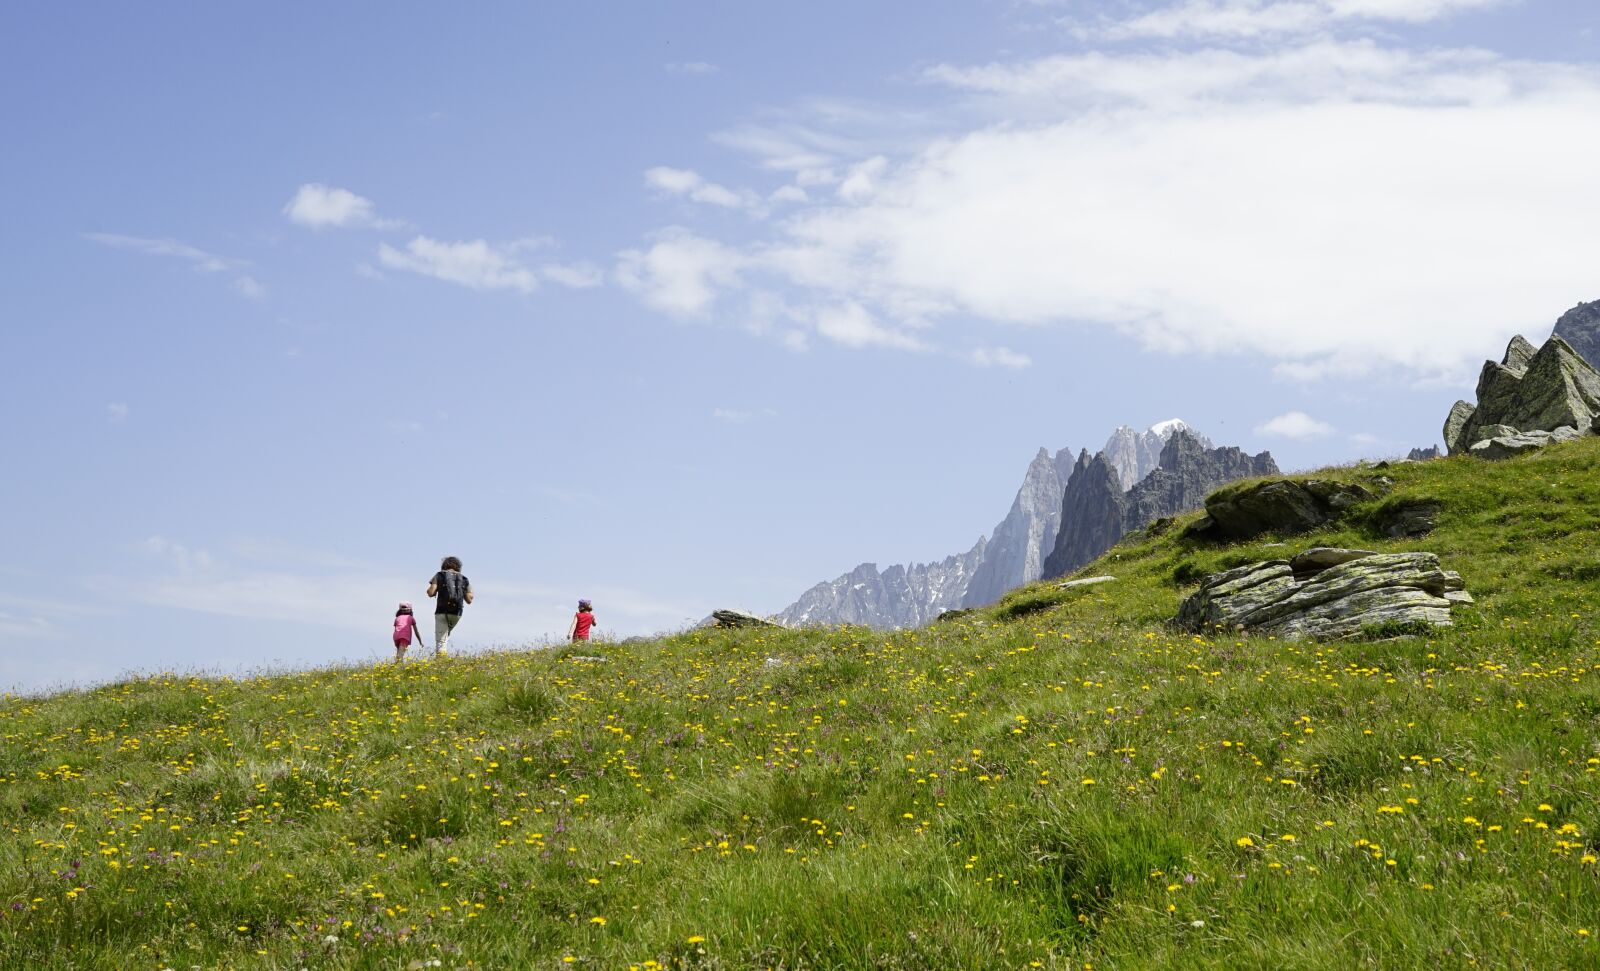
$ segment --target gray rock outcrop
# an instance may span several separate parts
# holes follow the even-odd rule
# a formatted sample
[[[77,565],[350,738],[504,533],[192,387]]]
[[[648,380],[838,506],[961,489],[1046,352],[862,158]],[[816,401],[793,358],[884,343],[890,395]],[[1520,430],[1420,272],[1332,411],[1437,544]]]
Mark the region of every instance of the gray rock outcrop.
[[[1233,541],[1248,539],[1266,533],[1292,534],[1308,531],[1339,518],[1353,505],[1377,498],[1377,493],[1363,485],[1315,479],[1301,481],[1279,479],[1209,495],[1205,501],[1206,516],[1190,528],[1191,535]]]
[[[1412,448],[1406,457],[1407,461],[1415,462],[1428,461],[1442,457],[1442,451],[1437,445],[1433,445],[1426,448]]]
[[[1425,535],[1437,527],[1443,504],[1436,499],[1416,498],[1397,503],[1382,511],[1375,524],[1389,538],[1413,538]]]
[[[1459,574],[1442,569],[1436,554],[1425,552],[1379,554],[1367,551],[1314,548],[1293,558],[1259,562],[1207,577],[1198,591],[1182,602],[1176,622],[1185,629],[1197,632],[1219,629],[1274,635],[1288,639],[1338,639],[1358,636],[1376,629],[1418,624],[1440,627],[1451,625],[1450,611],[1453,604],[1471,601]]]
[[[1482,453],[1474,447],[1480,442],[1513,438],[1535,432],[1553,433],[1564,427],[1580,433],[1589,429],[1600,414],[1600,373],[1558,335],[1536,350],[1520,335],[1512,340],[1500,362],[1486,361],[1477,385],[1477,406],[1457,401],[1444,425],[1446,445],[1451,454],[1469,453],[1502,456],[1549,443],[1523,439]]]
[[[1590,364],[1600,369],[1600,300],[1587,303],[1581,303],[1565,313],[1557,322],[1552,335],[1563,339]]]

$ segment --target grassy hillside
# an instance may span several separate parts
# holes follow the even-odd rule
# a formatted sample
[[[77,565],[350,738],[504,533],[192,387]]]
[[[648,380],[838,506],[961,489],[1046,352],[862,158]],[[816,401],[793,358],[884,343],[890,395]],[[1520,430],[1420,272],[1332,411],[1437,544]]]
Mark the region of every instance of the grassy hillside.
[[[1444,501],[1442,527],[1421,541],[1380,541],[1353,522],[1288,544],[1436,550],[1479,599],[1434,639],[1327,644],[1176,634],[1162,624],[1202,573],[1285,552],[1281,547],[1190,548],[1175,530],[1122,545],[1084,572],[1116,574],[1116,583],[1068,590],[1037,584],[986,610],[920,631],[698,632],[606,649],[602,664],[542,651],[237,681],[155,677],[80,694],[0,701],[0,968],[975,968],[1600,966],[1600,624],[1600,438],[1499,465],[1456,459],[1385,469],[1398,483],[1387,502],[1424,495]]]

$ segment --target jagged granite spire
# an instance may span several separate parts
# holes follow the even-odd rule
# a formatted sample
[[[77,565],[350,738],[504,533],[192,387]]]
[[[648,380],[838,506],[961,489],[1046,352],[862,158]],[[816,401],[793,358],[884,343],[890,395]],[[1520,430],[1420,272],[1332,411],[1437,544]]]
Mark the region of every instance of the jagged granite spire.
[[[974,573],[962,601],[964,607],[982,606],[993,602],[1009,590],[1040,577],[1044,559],[1059,530],[1061,503],[1065,482],[1062,471],[1071,476],[1071,450],[1063,449],[1054,455],[1042,447],[1030,465],[1007,515],[994,529],[982,563]]]
[[[1052,550],[1045,562],[1042,577],[1061,576],[1084,565],[1116,542],[1123,534],[1123,520],[1126,504],[1118,471],[1104,450],[1091,458],[1085,449],[1080,455],[1063,495],[1060,530]]]

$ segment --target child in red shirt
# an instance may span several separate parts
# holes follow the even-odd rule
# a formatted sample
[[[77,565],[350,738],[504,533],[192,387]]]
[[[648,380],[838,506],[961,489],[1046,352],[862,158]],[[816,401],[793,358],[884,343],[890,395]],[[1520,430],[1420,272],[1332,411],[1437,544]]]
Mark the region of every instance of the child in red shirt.
[[[568,639],[573,642],[588,641],[590,637],[590,632],[595,622],[591,602],[587,599],[580,599],[578,603],[578,610],[569,626]]]
[[[401,664],[414,636],[417,640],[419,647],[423,646],[411,604],[407,602],[401,602],[396,612],[393,628],[393,641],[396,651],[395,662]]]

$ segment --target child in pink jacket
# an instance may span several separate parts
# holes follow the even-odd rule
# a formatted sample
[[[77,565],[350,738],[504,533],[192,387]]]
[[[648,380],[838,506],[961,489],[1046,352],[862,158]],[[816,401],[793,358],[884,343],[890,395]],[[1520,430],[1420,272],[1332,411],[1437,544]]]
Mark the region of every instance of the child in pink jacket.
[[[426,646],[421,642],[420,630],[416,622],[411,603],[401,602],[396,613],[393,628],[393,641],[396,653],[395,663],[402,663],[413,638],[417,640],[419,647]]]

